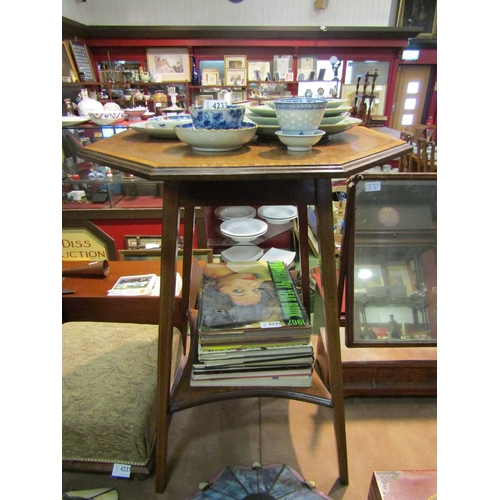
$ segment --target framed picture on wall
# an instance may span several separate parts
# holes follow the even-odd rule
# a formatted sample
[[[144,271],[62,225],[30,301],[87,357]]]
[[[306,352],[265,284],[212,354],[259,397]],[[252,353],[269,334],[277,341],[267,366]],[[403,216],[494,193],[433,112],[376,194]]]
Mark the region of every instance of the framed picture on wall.
[[[299,56],[297,64],[297,71],[299,76],[302,75],[301,80],[307,79],[312,72],[316,72],[317,68],[317,56]]]
[[[219,78],[219,72],[217,69],[213,68],[203,68],[202,73],[202,85],[217,85]]]
[[[265,81],[267,77],[268,73],[270,73],[271,69],[271,64],[269,61],[265,62],[261,61],[248,61],[247,63],[248,79],[251,81]]]
[[[414,26],[422,27],[424,33],[433,33],[437,32],[437,0],[400,0],[397,21],[397,26],[403,27],[408,26]]]
[[[293,56],[289,55],[282,55],[284,56],[275,55],[273,59],[273,71],[275,75],[275,79],[280,80],[285,80],[286,74],[292,72],[293,68],[292,67]],[[279,74],[279,78],[277,78],[277,73]]]
[[[191,69],[188,48],[155,48],[147,49],[147,57],[148,71],[152,74],[159,75],[164,82],[191,82]]]
[[[236,55],[228,55],[224,57],[225,85],[242,85],[246,84],[247,78],[247,65],[246,56]]]

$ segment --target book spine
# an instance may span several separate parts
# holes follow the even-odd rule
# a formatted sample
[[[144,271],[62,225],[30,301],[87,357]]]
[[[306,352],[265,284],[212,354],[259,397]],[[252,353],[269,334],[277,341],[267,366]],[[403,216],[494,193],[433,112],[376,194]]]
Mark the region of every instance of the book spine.
[[[268,262],[269,270],[273,281],[275,285],[286,326],[305,326],[309,325],[309,320],[288,269],[282,261]]]

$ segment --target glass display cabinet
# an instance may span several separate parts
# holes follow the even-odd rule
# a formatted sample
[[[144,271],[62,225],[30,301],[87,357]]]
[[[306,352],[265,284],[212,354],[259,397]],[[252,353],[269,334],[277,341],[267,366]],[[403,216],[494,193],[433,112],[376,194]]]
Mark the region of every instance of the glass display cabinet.
[[[350,347],[437,346],[437,174],[392,174],[388,175],[362,174],[351,179],[347,196],[346,227],[348,231],[344,237],[342,254],[352,256],[341,264],[341,282],[345,283],[346,321],[346,344]]]

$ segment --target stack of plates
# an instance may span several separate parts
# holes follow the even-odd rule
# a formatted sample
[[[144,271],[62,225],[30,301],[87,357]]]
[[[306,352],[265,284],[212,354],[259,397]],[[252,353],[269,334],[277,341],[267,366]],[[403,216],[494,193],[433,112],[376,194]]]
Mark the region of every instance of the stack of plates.
[[[258,215],[263,218],[268,222],[272,224],[279,225],[285,224],[290,221],[297,217],[297,208],[294,206],[282,206],[275,205],[271,206],[261,206],[258,210]]]
[[[220,225],[220,230],[223,235],[230,238],[235,241],[242,242],[247,242],[255,240],[258,237],[266,233],[268,229],[268,225],[264,222],[260,220],[251,218],[237,218],[235,219],[226,220]]]
[[[253,243],[238,243],[238,244],[223,251],[221,253],[222,260],[226,262],[234,262],[255,261],[262,257],[265,251]]]
[[[214,210],[214,214],[218,219],[223,220],[228,220],[238,218],[252,218],[256,216],[256,211],[253,207],[249,206],[221,206],[223,207],[218,207]]]

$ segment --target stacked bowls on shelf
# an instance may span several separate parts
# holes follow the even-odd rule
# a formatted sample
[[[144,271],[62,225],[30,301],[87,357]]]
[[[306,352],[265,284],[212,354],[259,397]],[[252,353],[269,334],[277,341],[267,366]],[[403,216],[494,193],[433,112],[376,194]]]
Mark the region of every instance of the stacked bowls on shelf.
[[[239,149],[253,138],[257,130],[257,124],[244,120],[246,107],[241,105],[228,105],[222,108],[205,108],[201,106],[193,106],[189,108],[192,122],[176,126],[174,130],[180,140],[191,146],[193,150],[204,152],[221,152]]]
[[[223,221],[220,227],[220,231],[222,235],[239,243],[221,252],[222,259],[227,262],[246,261],[252,261],[257,260],[264,255],[264,250],[251,242],[266,233],[268,229],[268,224],[275,225],[282,225],[291,221],[297,217],[297,208],[294,206],[287,206],[274,205],[270,206],[260,206],[257,212],[252,206],[225,206],[217,207],[214,211],[215,217]],[[267,222],[254,218],[257,214]]]
[[[293,220],[297,217],[297,207],[291,205],[285,206],[272,205],[270,206],[261,206],[258,210],[258,214],[261,218],[265,219],[268,223],[276,225],[282,225],[287,223]]]
[[[325,132],[319,138],[317,142],[323,137],[344,132],[355,126],[359,125],[362,121],[356,118],[350,117],[350,106],[347,105],[347,99],[327,99],[326,106],[323,112],[323,116],[316,130]],[[282,128],[279,122],[276,109],[276,101],[270,101],[263,105],[249,107],[246,116],[250,120],[258,125],[257,135],[273,139],[279,138],[281,134],[277,134]],[[309,150],[312,146],[305,146],[305,151]],[[284,99],[281,101],[288,101],[288,99]]]
[[[262,220],[245,217],[243,218],[236,218],[223,221],[220,227],[220,230],[223,235],[237,242],[250,242],[263,235],[268,231],[268,224]]]

